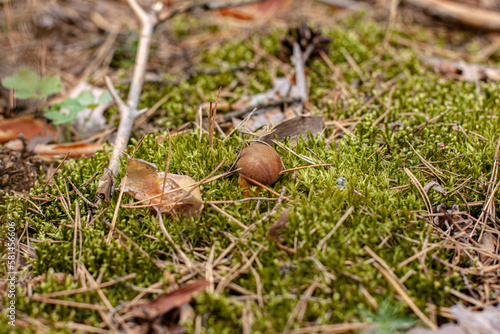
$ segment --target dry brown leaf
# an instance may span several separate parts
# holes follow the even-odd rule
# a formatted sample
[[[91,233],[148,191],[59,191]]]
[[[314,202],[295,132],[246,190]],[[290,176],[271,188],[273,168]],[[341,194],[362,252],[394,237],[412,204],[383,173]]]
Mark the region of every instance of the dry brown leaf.
[[[10,140],[17,139],[21,133],[28,140],[34,137],[42,135],[52,135],[57,138],[57,132],[53,126],[47,124],[43,121],[39,119],[35,119],[32,115],[17,118],[9,119],[0,121],[0,143],[6,142]]]
[[[478,312],[470,311],[464,306],[462,304],[458,304],[451,307],[451,311],[456,317],[458,324],[447,324],[436,330],[425,329],[420,327],[415,328],[409,331],[409,334],[472,334],[470,333],[479,334],[491,334],[500,333],[500,305],[496,306],[497,307],[490,306],[483,310]]]
[[[268,0],[262,2],[245,6],[230,8],[226,8],[219,10],[219,14],[223,16],[227,16],[236,18],[242,20],[265,19],[273,17],[276,14],[280,12],[282,13],[286,11],[294,1],[290,0]]]
[[[64,144],[44,145],[36,145],[33,150],[36,154],[46,156],[65,156],[69,151],[68,157],[77,158],[81,157],[82,155],[87,156],[92,156],[99,150],[103,148],[105,144],[93,144],[78,142],[73,143]]]
[[[267,234],[268,237],[274,240],[278,240],[281,230],[287,228],[288,224],[289,213],[287,209],[284,209],[281,214],[279,218],[269,227]]]
[[[124,193],[131,196],[139,201],[144,201],[146,205],[150,204],[156,208],[162,213],[170,213],[175,219],[181,214],[188,217],[198,217],[203,209],[203,202],[199,188],[191,177],[184,175],[180,175],[168,173],[164,186],[165,172],[157,172],[157,165],[140,159],[129,159],[127,169],[127,182],[125,185],[121,184],[120,187],[124,186]]]
[[[185,333],[185,329],[180,323],[184,321],[194,320],[194,311],[189,303],[194,293],[204,290],[210,284],[204,279],[202,279],[170,292],[161,295],[157,298],[146,303],[139,307],[137,307],[131,312],[124,316],[124,320],[133,319],[129,324],[132,328],[134,333]]]
[[[476,28],[495,31],[500,31],[500,13],[493,10],[482,9],[464,4],[457,1],[437,0],[405,0],[405,2],[424,9],[431,14],[448,20],[450,19],[455,20],[465,25]]]
[[[486,251],[492,254],[496,254],[496,252],[498,241],[492,233],[486,232],[485,232],[482,238],[481,243],[481,247]],[[483,253],[479,253],[479,258],[483,265],[490,265],[495,259]]]
[[[271,144],[273,139],[277,138],[278,141],[281,141],[287,138],[292,138],[297,137],[301,135],[306,136],[308,131],[313,135],[322,132],[324,127],[323,115],[305,116],[301,115],[281,122],[277,124],[268,132],[264,135],[259,138],[259,140]]]
[[[144,305],[142,309],[138,311],[136,317],[140,317],[146,319],[153,319],[187,303],[191,300],[194,293],[204,290],[209,284],[205,279],[201,279],[171,292],[160,296]]]
[[[448,194],[447,193],[439,183],[435,181],[429,181],[424,187],[424,191],[427,192],[432,188],[436,191],[444,195]]]
[[[463,61],[453,61],[442,58],[432,57],[424,57],[422,60],[436,71],[440,72],[446,75],[454,78],[472,82],[479,80],[500,81],[500,67],[480,65],[479,64],[467,63]]]

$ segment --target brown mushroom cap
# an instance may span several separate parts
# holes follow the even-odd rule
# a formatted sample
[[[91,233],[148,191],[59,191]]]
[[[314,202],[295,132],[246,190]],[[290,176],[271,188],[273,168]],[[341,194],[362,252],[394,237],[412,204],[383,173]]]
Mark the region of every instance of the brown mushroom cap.
[[[281,159],[277,152],[271,147],[264,144],[256,143],[246,147],[242,151],[239,159],[237,162],[237,167],[241,169],[240,174],[265,185],[270,185],[276,182],[278,179],[283,166]]]

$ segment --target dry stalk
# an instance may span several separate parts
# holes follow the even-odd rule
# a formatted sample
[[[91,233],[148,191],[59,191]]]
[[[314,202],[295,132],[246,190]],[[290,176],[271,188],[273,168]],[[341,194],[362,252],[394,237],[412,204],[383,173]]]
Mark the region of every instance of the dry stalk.
[[[379,270],[386,279],[407,304],[417,317],[433,330],[437,330],[438,326],[429,319],[420,309],[406,292],[406,288],[401,282],[390,268],[388,264],[381,258],[371,249],[367,245],[363,249],[376,261],[371,264],[378,270]]]
[[[144,80],[150,45],[154,27],[159,22],[158,17],[159,12],[162,8],[161,2],[153,4],[149,13],[144,10],[135,0],[127,0],[129,5],[141,22],[140,36],[133,76],[127,101],[127,104],[120,98],[109,77],[105,78],[106,84],[117,106],[120,113],[120,122],[114,144],[112,154],[108,166],[104,171],[99,181],[96,193],[96,201],[102,200],[109,201],[114,187],[114,180],[113,176],[117,174],[119,166],[121,153],[124,151],[129,140],[136,118],[147,110],[137,110]]]

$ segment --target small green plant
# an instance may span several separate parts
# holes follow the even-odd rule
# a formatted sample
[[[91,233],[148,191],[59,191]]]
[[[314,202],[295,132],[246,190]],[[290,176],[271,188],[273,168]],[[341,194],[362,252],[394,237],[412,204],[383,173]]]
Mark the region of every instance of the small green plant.
[[[397,303],[393,303],[388,299],[384,299],[380,304],[375,314],[365,310],[361,310],[361,314],[365,315],[365,321],[373,323],[375,327],[366,331],[365,334],[388,334],[403,333],[416,324],[415,318],[401,317],[402,311],[401,305]]]
[[[59,92],[62,89],[60,77],[47,75],[42,78],[36,73],[22,67],[18,72],[13,75],[2,80],[2,85],[9,89],[13,89],[16,98],[23,99],[35,98],[40,100],[52,94]]]
[[[9,89],[13,89],[16,98],[21,99],[27,99],[34,98],[40,100],[58,92],[62,89],[60,76],[45,76],[42,78],[36,73],[27,69],[22,68],[15,74],[2,80],[2,85]],[[95,102],[95,96],[87,90],[82,92],[75,98],[69,98],[61,103],[55,104],[51,107],[43,106],[44,116],[52,121],[56,125],[69,123],[75,121],[78,113],[88,108],[92,109],[100,105],[105,105],[112,101],[112,98],[108,91],[100,95],[97,104]],[[61,112],[61,109],[66,109],[68,112]]]
[[[52,106],[50,108],[44,107],[45,114],[43,115],[54,122],[54,124],[65,124],[77,120],[77,114],[85,109],[89,108],[92,109],[100,105],[105,105],[112,101],[112,98],[109,92],[107,91],[100,95],[97,104],[95,102],[95,96],[90,91],[86,90],[80,93],[76,98],[69,98],[63,102]],[[60,112],[61,109],[68,109],[67,113]]]

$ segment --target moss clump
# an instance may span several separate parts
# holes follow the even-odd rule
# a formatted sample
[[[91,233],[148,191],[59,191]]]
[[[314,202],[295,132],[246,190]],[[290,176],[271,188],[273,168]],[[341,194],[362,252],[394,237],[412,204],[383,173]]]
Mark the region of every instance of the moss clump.
[[[500,133],[499,119],[486,117],[499,113],[498,84],[485,82],[474,84],[443,79],[426,69],[411,49],[395,48],[378,62],[374,60],[385,32],[375,24],[348,19],[344,28],[326,32],[335,38],[329,57],[339,68],[348,85],[358,82],[350,95],[334,101],[330,96],[339,86],[326,75],[330,70],[324,62],[315,59],[310,70],[311,100],[325,114],[341,119],[364,115],[353,131],[356,136],[328,143],[322,138],[306,136],[295,145],[284,143],[296,153],[331,164],[333,168],[314,168],[283,175],[273,187],[279,193],[284,186],[287,199],[274,215],[243,236],[241,228],[207,205],[199,219],[174,220],[165,216],[165,224],[171,236],[193,262],[205,263],[211,252],[216,260],[235,239],[237,244],[224,257],[223,265],[215,269],[221,279],[237,266],[242,266],[258,251],[252,270],[246,270],[232,279],[233,286],[218,293],[204,292],[196,298],[195,314],[202,317],[203,333],[234,333],[241,327],[244,306],[253,312],[253,330],[257,333],[278,332],[284,329],[300,297],[316,279],[321,278],[301,319],[292,321],[293,328],[309,323],[322,324],[377,320],[397,326],[399,320],[414,316],[409,308],[397,301],[396,294],[378,270],[373,267],[363,247],[368,246],[387,262],[398,277],[409,275],[405,283],[411,298],[427,314],[429,303],[448,308],[458,300],[442,287],[449,286],[462,291],[464,284],[460,275],[448,275],[447,267],[431,259],[431,254],[449,261],[452,251],[436,249],[426,255],[426,270],[416,260],[401,268],[397,265],[419,251],[423,242],[436,243],[441,238],[430,231],[428,223],[415,216],[426,207],[414,186],[402,190],[393,188],[412,183],[401,167],[409,167],[423,185],[432,179],[420,166],[421,161],[410,145],[427,161],[444,161],[436,164],[444,189],[450,190],[472,176],[463,192],[445,196],[431,190],[429,196],[432,204],[443,203],[448,206],[483,200],[491,173],[496,140]],[[102,152],[93,157],[65,164],[48,188],[35,187],[31,194],[45,196],[47,201],[38,203],[44,214],[35,213],[25,200],[11,196],[2,205],[2,223],[14,221],[19,232],[28,225],[30,237],[41,242],[32,243],[36,253],[31,269],[34,276],[47,274],[47,281],[32,288],[34,295],[78,287],[69,275],[62,283],[52,278],[56,272],[73,275],[74,262],[72,221],[78,202],[82,217],[81,244],[77,244],[76,262],[83,264],[96,279],[100,275],[103,282],[132,273],[137,274],[128,281],[103,289],[112,306],[116,306],[137,296],[138,292],[129,286],[144,288],[158,281],[164,281],[163,288],[169,287],[163,270],[168,270],[175,279],[185,278],[188,273],[161,231],[155,218],[147,209],[119,209],[116,227],[135,242],[148,256],[123,239],[116,237],[108,244],[104,241],[109,229],[103,221],[111,222],[117,199],[93,212],[94,216],[106,210],[91,226],[86,226],[90,207],[72,191],[66,199],[67,177],[79,186],[107,164],[107,156]],[[215,138],[213,151],[205,138],[192,133],[173,137],[170,171],[202,180],[223,160],[220,173],[227,171],[236,157],[243,138],[236,134],[227,140]],[[198,75],[176,86],[147,85],[140,108],[150,106],[168,91],[172,97],[161,107],[166,111],[151,121],[171,127],[194,119],[197,102],[202,102],[195,85],[208,97],[215,98],[216,89],[238,78],[233,72],[214,76]],[[80,322],[97,326],[103,321],[95,310],[82,311],[66,306],[41,304],[21,295],[26,291],[19,289],[18,310],[32,317],[42,317],[52,322],[59,320]],[[214,66],[221,61],[231,65],[250,61],[255,55],[250,42],[232,41],[204,55],[204,66]],[[220,207],[247,226],[258,221],[274,206],[275,201],[246,201]],[[235,177],[226,177],[200,186],[205,201],[243,199]],[[262,59],[255,70],[246,74],[248,85],[237,85],[235,96],[249,95],[271,87],[266,60]],[[161,171],[165,164],[168,148],[159,144],[155,135],[148,135],[134,156],[155,163]],[[287,253],[266,237],[267,230],[285,207],[290,211],[288,227],[280,244],[297,249],[295,254]],[[277,148],[287,169],[307,164],[288,150]],[[279,33],[257,38],[266,51],[275,54]],[[63,297],[68,300],[92,304],[101,302],[95,292]],[[352,206],[355,210],[320,249],[317,244],[325,238],[339,219]],[[358,73],[348,65],[341,50],[347,50],[367,77],[362,82]],[[362,285],[378,302],[388,304],[378,313],[360,291]],[[440,122],[416,132],[417,127],[448,109]],[[94,181],[80,190],[91,201],[98,183]],[[346,188],[342,190],[335,185],[340,175],[347,180]],[[124,176],[127,162],[123,159],[118,181]],[[68,214],[61,205],[61,194],[68,203]],[[386,121],[375,124],[376,120],[386,112]],[[122,203],[133,203],[132,197],[124,196]],[[395,131],[390,125],[400,121],[401,127]],[[472,207],[470,213],[477,216],[480,209]],[[188,331],[194,331],[194,323],[189,323]],[[385,83],[392,79],[393,87]]]

